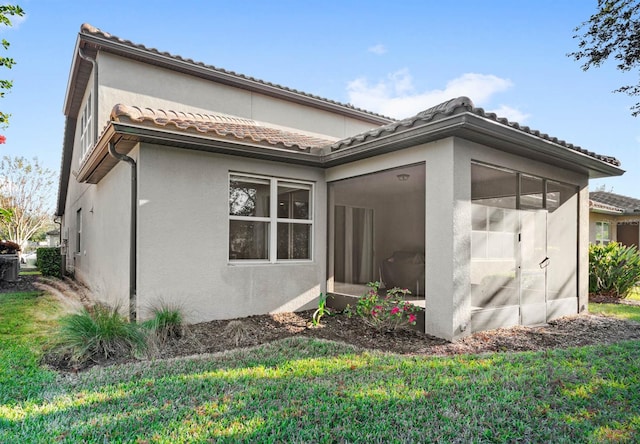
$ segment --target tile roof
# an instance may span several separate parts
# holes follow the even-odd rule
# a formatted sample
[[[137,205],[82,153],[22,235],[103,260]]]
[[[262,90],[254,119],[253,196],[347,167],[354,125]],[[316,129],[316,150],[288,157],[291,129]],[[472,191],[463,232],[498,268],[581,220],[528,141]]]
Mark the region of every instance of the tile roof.
[[[599,208],[606,206],[615,208],[626,214],[633,213],[631,214],[636,214],[640,212],[640,199],[630,197],[613,193],[601,191],[589,192],[590,201],[594,201],[594,205],[599,205]]]
[[[147,122],[157,127],[172,127],[177,130],[186,131],[192,130],[204,134],[208,134],[271,146],[305,151],[329,145],[336,139],[318,137],[278,127],[249,119],[217,113],[206,114],[147,108],[118,104],[111,110],[111,120],[122,122],[124,118],[137,123]]]
[[[81,24],[80,34],[95,36],[101,38],[133,48],[145,51],[179,61],[185,62],[193,65],[209,69],[213,71],[240,79],[275,88],[284,91],[296,94],[362,113],[372,116],[378,119],[384,119],[388,121],[393,121],[395,119],[357,107],[315,95],[274,83],[266,81],[229,70],[224,69],[188,58],[151,48],[141,44],[137,44],[129,40],[123,39],[103,31],[87,23]]]
[[[412,117],[397,121],[351,137],[338,141],[331,146],[331,152],[347,148],[372,139],[400,132],[404,130],[417,127],[456,114],[468,112],[476,115],[556,144],[574,151],[581,153],[617,167],[622,163],[614,157],[601,155],[584,149],[580,147],[532,129],[527,126],[523,126],[515,122],[511,122],[507,119],[498,117],[495,113],[489,113],[480,108],[476,108],[468,97],[461,96],[435,106],[423,111]]]
[[[597,210],[598,210],[609,213],[616,213],[621,214],[625,211],[624,210],[615,206],[606,204],[589,199],[589,206],[590,210],[593,210],[597,212]]]

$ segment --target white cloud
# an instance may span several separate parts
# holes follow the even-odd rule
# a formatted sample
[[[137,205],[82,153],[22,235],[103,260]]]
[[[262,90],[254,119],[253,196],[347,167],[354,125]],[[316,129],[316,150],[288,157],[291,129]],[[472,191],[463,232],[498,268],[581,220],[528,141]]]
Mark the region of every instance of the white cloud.
[[[385,54],[387,51],[386,45],[378,44],[368,48],[368,52],[370,52],[379,55]]]
[[[447,82],[443,89],[435,89],[423,91],[416,91],[413,82],[413,78],[408,69],[404,68],[388,75],[386,79],[382,80],[375,84],[370,84],[366,78],[358,78],[348,83],[347,88],[350,103],[356,106],[386,115],[398,118],[408,117],[435,105],[456,97],[463,96],[469,96],[476,106],[483,106],[496,94],[510,89],[513,85],[509,79],[504,79],[491,74],[466,73]],[[512,107],[501,105],[496,112],[499,116],[520,122],[529,116]]]

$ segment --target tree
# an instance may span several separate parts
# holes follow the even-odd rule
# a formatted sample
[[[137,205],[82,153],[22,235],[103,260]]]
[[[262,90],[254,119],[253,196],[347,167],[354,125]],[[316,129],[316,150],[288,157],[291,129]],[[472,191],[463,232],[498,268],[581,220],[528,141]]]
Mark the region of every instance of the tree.
[[[19,5],[0,5],[0,26],[5,27],[10,27],[12,24],[10,17],[17,16],[19,17],[24,16],[24,11]],[[0,80],[0,98],[4,97],[5,93],[11,89],[13,85],[13,80]],[[16,62],[13,58],[7,57],[0,57],[0,67],[4,67],[11,69]],[[9,118],[9,114],[0,111],[0,126],[5,127],[8,125]],[[2,39],[1,43],[5,50],[9,49],[10,44],[6,39]],[[0,143],[4,143],[5,139],[4,136],[0,136]]]
[[[28,241],[41,229],[51,223],[51,217],[53,200],[51,198],[55,183],[55,173],[49,169],[43,168],[35,157],[32,162],[22,157],[14,157],[4,156],[0,164],[0,226],[0,232],[4,238],[20,245],[23,251]]]
[[[573,37],[579,40],[578,51],[567,54],[575,60],[583,62],[582,69],[586,71],[592,67],[599,67],[610,57],[616,60],[618,70],[628,72],[640,67],[640,0],[598,0],[598,11],[574,30],[577,34]],[[622,92],[632,96],[640,95],[640,81],[634,85],[626,85],[619,88],[613,92]],[[631,107],[633,117],[640,115],[640,101]]]

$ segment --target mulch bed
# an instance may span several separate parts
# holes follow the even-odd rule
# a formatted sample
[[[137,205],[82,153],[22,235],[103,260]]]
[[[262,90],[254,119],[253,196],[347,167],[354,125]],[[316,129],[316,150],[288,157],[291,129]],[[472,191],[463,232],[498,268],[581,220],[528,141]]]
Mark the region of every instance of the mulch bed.
[[[492,352],[531,351],[597,344],[605,344],[627,340],[640,340],[640,324],[609,317],[585,314],[561,318],[541,327],[511,327],[476,333],[453,343],[414,331],[381,332],[372,329],[355,317],[349,318],[344,315],[324,316],[320,327],[313,327],[308,324],[313,312],[306,312],[253,316],[240,320],[245,332],[239,341],[226,329],[230,321],[214,321],[191,325],[184,337],[171,342],[161,351],[161,357],[185,356],[194,354],[219,352],[239,347],[253,346],[293,336],[311,337],[343,342],[362,348],[407,355],[423,355],[446,356],[458,354],[474,354]]]
[[[348,343],[360,348],[407,355],[449,356],[459,354],[477,354],[495,352],[532,351],[599,344],[606,344],[628,340],[640,340],[640,324],[606,316],[583,314],[561,318],[539,327],[511,327],[476,333],[452,343],[412,330],[406,330],[390,332],[374,330],[356,317],[350,318],[343,314],[325,315],[319,327],[309,325],[314,311],[305,312],[253,316],[235,320],[223,320],[200,323],[187,326],[182,337],[169,340],[158,352],[158,358],[168,358],[220,352],[242,347],[250,347],[294,336],[317,338]],[[33,285],[39,276],[22,276],[17,283],[0,282],[0,292],[38,291]],[[638,302],[607,299],[607,302],[633,304]],[[68,363],[61,363],[55,367],[69,369]],[[104,365],[122,362],[120,358],[116,361],[98,363]],[[592,297],[591,302],[602,302]]]

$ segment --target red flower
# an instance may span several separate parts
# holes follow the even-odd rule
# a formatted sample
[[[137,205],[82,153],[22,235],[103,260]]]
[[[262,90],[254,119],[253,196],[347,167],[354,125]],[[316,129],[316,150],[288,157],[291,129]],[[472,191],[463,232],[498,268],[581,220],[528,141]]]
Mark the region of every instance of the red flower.
[[[408,320],[408,321],[410,324],[414,324],[416,322],[417,316],[414,314],[410,314]]]
[[[6,137],[4,135],[0,135],[0,144],[5,144],[6,142]]]
[[[400,308],[396,306],[397,307],[395,307],[391,310],[391,314],[394,315],[400,312]]]

